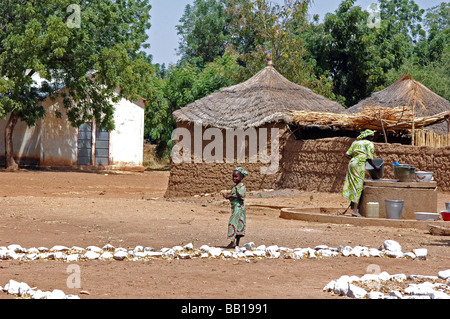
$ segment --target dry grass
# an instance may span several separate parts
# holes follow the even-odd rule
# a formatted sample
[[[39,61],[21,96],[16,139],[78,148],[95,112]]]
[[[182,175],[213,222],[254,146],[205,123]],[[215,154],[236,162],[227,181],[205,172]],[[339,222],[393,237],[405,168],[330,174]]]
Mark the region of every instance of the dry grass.
[[[171,168],[171,165],[170,158],[158,158],[156,155],[156,145],[149,144],[145,143],[144,146],[144,153],[143,164],[147,171],[148,170],[167,170]]]
[[[406,106],[401,106],[392,108],[382,107],[365,107],[360,112],[351,114],[342,114],[300,111],[291,112],[292,116],[293,122],[303,125],[314,124],[314,125],[333,126],[349,129],[362,130],[360,129],[389,130],[411,130],[413,126],[417,129],[445,121],[446,118],[450,116],[450,111],[444,112],[431,116],[416,118],[410,108]]]

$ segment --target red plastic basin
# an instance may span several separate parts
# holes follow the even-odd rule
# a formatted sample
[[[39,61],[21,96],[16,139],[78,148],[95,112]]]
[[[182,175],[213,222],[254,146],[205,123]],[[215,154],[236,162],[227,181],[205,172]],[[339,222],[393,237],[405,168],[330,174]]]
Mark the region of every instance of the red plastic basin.
[[[444,221],[450,221],[450,212],[448,211],[442,211],[441,214]]]

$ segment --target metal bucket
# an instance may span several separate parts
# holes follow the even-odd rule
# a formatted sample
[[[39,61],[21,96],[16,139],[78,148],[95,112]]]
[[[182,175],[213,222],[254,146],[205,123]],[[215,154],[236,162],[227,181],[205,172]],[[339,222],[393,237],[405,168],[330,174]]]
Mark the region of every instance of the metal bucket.
[[[383,159],[377,158],[373,159],[373,161],[374,164],[380,167],[380,170],[378,171],[375,170],[374,167],[367,162],[366,163],[366,169],[369,173],[371,177],[372,180],[381,179],[384,175],[384,163]]]
[[[401,182],[411,182],[415,181],[416,175],[415,177],[416,172],[416,168],[410,165],[406,164],[402,164],[398,165],[394,165],[394,173],[395,179],[397,179]]]
[[[447,202],[445,203],[446,207],[446,211],[450,211],[450,202]]]
[[[402,213],[404,202],[404,200],[385,200],[386,214],[387,218],[390,219],[401,219],[402,217]]]

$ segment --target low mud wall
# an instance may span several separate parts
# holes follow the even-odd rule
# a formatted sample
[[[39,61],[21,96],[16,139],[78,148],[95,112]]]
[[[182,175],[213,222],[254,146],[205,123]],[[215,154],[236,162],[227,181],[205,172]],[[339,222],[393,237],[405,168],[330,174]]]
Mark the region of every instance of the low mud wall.
[[[328,138],[319,140],[296,140],[290,139],[284,148],[283,153],[281,171],[282,177],[279,181],[279,188],[293,188],[310,191],[340,192],[344,182],[348,164],[348,160],[343,156],[355,139],[345,138]],[[440,191],[450,191],[450,147],[442,148],[436,148],[424,146],[414,146],[395,144],[375,143],[375,157],[384,159],[385,164],[385,173],[384,178],[394,178],[394,172],[393,165],[394,161],[415,166],[417,170],[433,172]]]
[[[317,140],[297,140],[290,138],[283,149],[281,171],[282,178],[280,178],[278,187],[283,188],[291,188],[309,191],[332,192],[341,192],[349,161],[343,156],[350,146],[353,140],[349,138],[329,138]]]
[[[308,191],[330,192],[335,193],[341,192],[347,170],[348,160],[344,156],[354,139],[341,137],[315,140],[297,140],[292,136],[280,144],[280,160],[279,169],[275,175],[260,175],[261,164],[239,164],[249,170],[249,176],[245,181],[248,190],[270,189],[277,188],[290,188]],[[375,143],[375,157],[384,159],[385,165],[385,178],[394,178],[393,162],[397,161],[401,163],[414,165],[417,170],[433,172],[439,191],[450,191],[450,147],[443,148],[421,147],[396,144]],[[205,163],[195,164],[184,164],[173,164],[166,196],[171,197],[188,196],[197,194],[218,192],[232,187],[233,183],[231,179],[232,171],[237,164],[209,164]]]
[[[209,164],[205,163],[197,164],[179,164],[173,165],[170,176],[168,187],[166,193],[166,197],[181,197],[207,193],[216,193],[225,190],[231,190],[234,184],[232,180],[232,175],[233,171],[236,166],[243,166],[248,171],[249,175],[244,181],[248,190],[255,190],[275,188],[278,184],[279,174],[271,175],[260,175],[260,164],[233,164],[217,163]]]
[[[386,178],[394,178],[393,163],[394,161],[398,161],[399,163],[410,164],[414,166],[421,171],[434,172],[434,178],[440,191],[450,191],[450,147],[440,148],[436,148],[425,146],[408,146],[396,144],[376,144],[376,156],[384,159],[385,163],[385,174]]]

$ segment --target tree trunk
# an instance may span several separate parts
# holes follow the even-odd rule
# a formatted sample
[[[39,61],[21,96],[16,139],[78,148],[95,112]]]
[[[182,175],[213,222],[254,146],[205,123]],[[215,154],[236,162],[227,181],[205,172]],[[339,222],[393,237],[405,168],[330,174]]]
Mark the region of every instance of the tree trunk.
[[[8,120],[5,130],[5,149],[6,165],[6,169],[10,171],[14,171],[19,169],[18,165],[15,161],[14,159],[13,142],[12,138],[14,129],[18,121],[19,117],[18,115],[11,113],[11,114]]]

